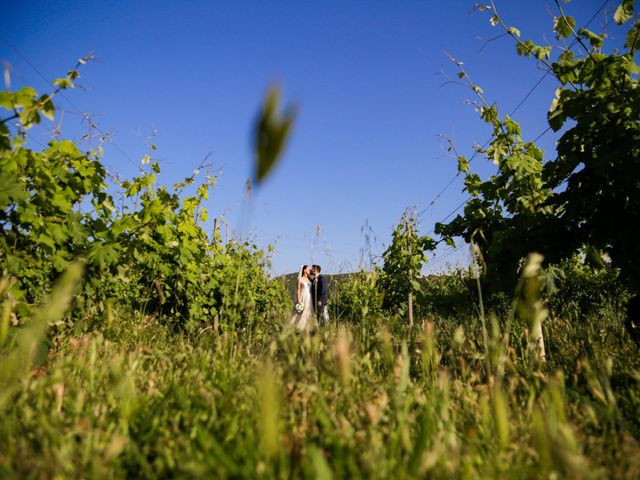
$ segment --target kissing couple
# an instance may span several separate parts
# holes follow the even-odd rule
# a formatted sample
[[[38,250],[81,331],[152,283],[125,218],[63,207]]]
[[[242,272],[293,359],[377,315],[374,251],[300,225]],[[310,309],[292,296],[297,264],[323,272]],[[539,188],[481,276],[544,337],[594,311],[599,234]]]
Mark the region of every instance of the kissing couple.
[[[328,324],[329,318],[326,306],[327,300],[327,296],[326,279],[321,274],[321,267],[318,265],[303,265],[300,270],[297,278],[296,287],[296,302],[290,324],[296,326],[299,331],[308,331],[314,322],[312,317],[314,313],[319,324]]]

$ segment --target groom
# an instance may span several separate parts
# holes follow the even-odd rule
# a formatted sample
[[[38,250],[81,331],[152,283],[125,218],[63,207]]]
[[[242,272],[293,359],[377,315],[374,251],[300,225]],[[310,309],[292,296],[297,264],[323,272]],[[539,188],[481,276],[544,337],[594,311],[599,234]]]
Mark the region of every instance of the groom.
[[[326,307],[327,301],[327,295],[326,280],[324,276],[321,276],[321,267],[318,265],[312,265],[312,272],[313,278],[311,288],[311,295],[315,313],[319,323],[323,325],[329,324],[329,315]]]

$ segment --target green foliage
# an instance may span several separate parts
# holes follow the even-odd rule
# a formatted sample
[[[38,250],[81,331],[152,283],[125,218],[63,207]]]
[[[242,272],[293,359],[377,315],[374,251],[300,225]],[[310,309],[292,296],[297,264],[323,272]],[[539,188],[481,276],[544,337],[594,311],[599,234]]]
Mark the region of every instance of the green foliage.
[[[219,237],[210,239],[203,226],[209,215],[203,204],[217,179],[209,174],[190,196],[182,193],[194,183],[199,170],[182,182],[170,188],[158,184],[159,165],[147,155],[142,163],[149,166],[139,176],[113,185],[121,198],[119,210],[108,190],[107,173],[96,152],[83,153],[70,141],[52,141],[44,151],[36,152],[22,146],[19,135],[21,129],[27,128],[42,115],[53,114],[52,94],[43,102],[31,88],[15,92],[2,92],[0,107],[18,112],[4,120],[17,119],[18,136],[13,137],[3,124],[7,149],[0,150],[0,168],[3,173],[0,183],[0,276],[14,278],[11,295],[20,302],[17,311],[19,319],[26,318],[47,293],[52,282],[74,261],[80,259],[86,263],[86,272],[81,293],[75,303],[72,317],[80,321],[79,328],[87,328],[100,321],[113,303],[154,314],[178,328],[193,331],[204,325],[246,325],[255,322],[257,314],[271,314],[280,308],[285,291],[265,275],[269,260],[265,253],[249,242],[221,244]],[[72,70],[66,78],[69,82],[78,77]],[[62,81],[56,83],[58,90],[69,85]]]
[[[344,320],[356,324],[362,322],[365,318],[379,316],[382,312],[383,295],[379,289],[379,281],[380,273],[377,269],[370,272],[364,271],[357,273],[348,275],[347,279],[343,279],[333,287],[328,306],[331,318],[339,321]]]
[[[576,25],[574,18],[569,16],[561,15],[555,18],[554,30],[556,33],[556,39],[565,39],[570,38],[572,34]]]
[[[36,91],[31,87],[25,87],[17,91],[12,92],[7,90],[0,92],[0,108],[13,113],[0,119],[0,154],[4,154],[12,148],[11,134],[7,124],[16,118],[21,129],[29,130],[33,125],[41,123],[41,116],[53,121],[55,108],[51,99],[63,89],[75,87],[74,82],[80,76],[78,68],[94,57],[86,56],[79,59],[75,67],[67,73],[66,77],[54,80],[53,85],[56,89],[50,94],[46,94],[38,97]],[[21,139],[16,138],[12,141],[17,145],[21,144]]]
[[[548,115],[549,126],[556,131],[565,129],[557,145],[557,158],[545,161],[543,153],[534,143],[522,140],[520,126],[507,116],[499,118],[497,106],[487,104],[457,61],[458,67],[480,99],[481,117],[492,127],[492,140],[482,153],[497,166],[497,172],[486,180],[469,171],[466,161],[459,161],[459,171],[465,174],[465,188],[471,196],[462,214],[446,225],[436,224],[436,232],[446,238],[458,236],[478,244],[487,267],[486,276],[496,287],[509,291],[516,282],[515,272],[520,259],[533,251],[540,251],[548,262],[555,263],[570,256],[585,246],[608,254],[628,285],[637,288],[640,284],[640,247],[636,237],[640,211],[640,151],[636,148],[640,140],[638,67],[634,58],[640,26],[638,22],[628,30],[626,52],[603,53],[604,37],[585,29],[576,30],[576,22],[561,10],[554,24],[557,39],[575,38],[558,47],[559,55],[549,64],[549,51],[543,52],[531,42],[520,40],[500,18],[494,7],[490,8],[494,24],[500,24],[516,41],[518,54],[536,55],[560,83]],[[633,1],[623,1],[616,13],[616,21],[621,24],[632,17]]]
[[[457,270],[450,272],[426,277],[421,282],[421,287],[417,294],[417,304],[423,315],[442,315],[445,311],[447,315],[458,317],[471,317],[476,315],[476,298],[473,279],[468,271],[462,270]]]
[[[487,158],[497,165],[498,172],[483,182],[477,174],[465,171],[465,189],[471,196],[464,209],[464,215],[459,215],[448,224],[436,224],[435,232],[447,239],[460,235],[468,242],[475,241],[480,247],[488,266],[487,276],[499,284],[512,287],[515,281],[515,267],[522,256],[536,248],[537,237],[531,239],[531,232],[537,229],[541,218],[547,218],[553,211],[545,204],[552,191],[543,183],[543,152],[532,142],[523,142],[519,125],[508,116],[499,121],[497,107],[485,105],[481,110],[483,119],[492,126],[493,138],[484,152]]]
[[[633,15],[634,0],[623,0],[616,10],[614,14],[614,20],[620,25],[631,19]]]
[[[18,281],[13,293],[18,298],[29,304],[40,300],[54,279],[73,261],[80,258],[89,259],[107,225],[110,213],[105,181],[106,171],[97,159],[81,153],[71,141],[52,141],[46,150],[36,152],[20,147],[0,153],[0,168],[3,172],[0,199],[0,275],[17,277]]]
[[[614,311],[623,311],[626,304],[630,297],[630,292],[624,285],[620,278],[619,271],[611,268],[591,268],[583,262],[577,254],[563,261],[558,266],[562,274],[555,283],[554,291],[548,295],[549,308],[554,316],[563,318],[572,322],[584,322],[586,317],[597,315],[603,312]]]
[[[380,278],[380,291],[384,294],[383,307],[394,312],[403,312],[406,307],[408,294],[419,289],[418,279],[423,265],[427,260],[426,252],[434,249],[436,244],[429,236],[419,236],[419,225],[413,212],[406,210],[392,234],[392,243],[383,254],[383,260],[384,264]]]
[[[610,254],[615,266],[620,268],[624,279],[635,287],[640,286],[639,262],[640,254],[636,226],[640,221],[640,199],[637,194],[640,183],[640,153],[636,147],[640,139],[638,68],[630,51],[625,53],[608,55],[592,52],[582,59],[554,62],[554,72],[560,80],[567,76],[573,77],[580,90],[576,91],[563,85],[559,90],[557,102],[549,116],[550,125],[556,130],[571,122],[558,143],[556,160],[545,165],[545,182],[550,188],[560,190],[549,202],[557,212],[562,212],[562,225],[564,244],[558,246],[566,256],[584,244],[592,245]]]

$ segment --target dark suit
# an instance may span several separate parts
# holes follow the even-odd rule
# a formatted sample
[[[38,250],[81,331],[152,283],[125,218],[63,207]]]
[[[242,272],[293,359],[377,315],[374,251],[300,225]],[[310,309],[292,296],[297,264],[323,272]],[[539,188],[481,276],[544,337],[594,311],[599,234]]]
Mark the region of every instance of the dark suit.
[[[315,277],[311,286],[311,294],[313,306],[319,321],[322,323],[326,323],[329,321],[328,314],[326,307],[327,301],[327,283],[325,277],[320,274]]]

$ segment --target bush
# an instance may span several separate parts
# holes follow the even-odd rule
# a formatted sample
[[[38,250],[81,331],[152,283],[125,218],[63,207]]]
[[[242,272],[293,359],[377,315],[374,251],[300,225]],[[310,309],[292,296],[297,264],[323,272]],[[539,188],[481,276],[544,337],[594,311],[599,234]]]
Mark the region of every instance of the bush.
[[[332,287],[332,294],[328,302],[330,318],[338,320],[344,320],[357,323],[370,316],[375,316],[381,314],[383,296],[378,287],[379,271],[375,270],[370,272],[363,271],[359,273],[349,274],[344,280],[332,280],[336,283]]]
[[[422,279],[421,284],[421,288],[417,296],[417,304],[422,315],[432,315],[436,314],[454,316],[471,314],[476,312],[477,298],[474,279],[470,277],[469,273],[463,270],[456,270],[448,273],[437,275],[430,275]]]
[[[16,92],[2,92],[0,106],[10,112],[24,110],[18,117],[18,135],[13,135],[4,123],[11,115],[0,123],[0,278],[12,278],[10,297],[18,302],[16,314],[25,320],[48,292],[51,284],[74,261],[79,260],[86,265],[84,281],[70,318],[81,321],[81,327],[92,327],[104,317],[112,304],[154,315],[178,329],[194,331],[202,324],[236,325],[255,321],[255,316],[277,311],[284,302],[282,290],[270,282],[265,273],[268,262],[265,253],[249,242],[221,244],[218,238],[210,238],[203,227],[209,212],[202,206],[217,179],[209,174],[193,193],[187,194],[200,171],[169,188],[158,184],[159,164],[147,157],[139,176],[110,185],[98,151],[81,152],[72,141],[51,141],[48,148],[38,153],[25,148],[19,131],[39,122],[40,114],[52,118],[54,109],[50,95],[39,100],[34,90],[27,88]],[[108,189],[114,189],[121,199],[118,210]],[[63,85],[69,85],[78,74],[72,72]]]
[[[554,316],[562,317],[574,321],[584,321],[586,317],[603,310],[623,310],[630,297],[630,293],[621,280],[617,269],[607,268],[594,269],[574,257],[560,263],[558,267],[561,273],[555,284],[555,289],[549,296],[548,301],[549,307]]]

